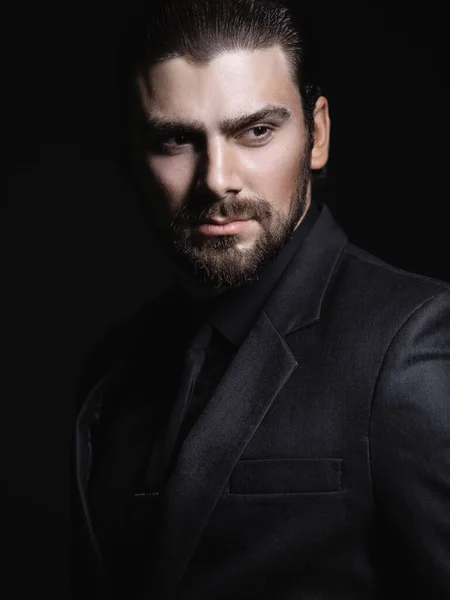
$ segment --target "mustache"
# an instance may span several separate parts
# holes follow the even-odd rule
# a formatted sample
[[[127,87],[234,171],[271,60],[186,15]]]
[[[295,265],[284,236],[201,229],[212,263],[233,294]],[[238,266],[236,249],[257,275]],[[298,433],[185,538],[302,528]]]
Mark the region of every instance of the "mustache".
[[[260,221],[264,221],[270,219],[273,214],[273,209],[271,204],[267,200],[260,198],[234,198],[227,200],[221,200],[206,207],[186,204],[179,209],[172,220],[171,228],[177,229],[185,225],[205,221],[219,217],[233,219],[252,219]]]

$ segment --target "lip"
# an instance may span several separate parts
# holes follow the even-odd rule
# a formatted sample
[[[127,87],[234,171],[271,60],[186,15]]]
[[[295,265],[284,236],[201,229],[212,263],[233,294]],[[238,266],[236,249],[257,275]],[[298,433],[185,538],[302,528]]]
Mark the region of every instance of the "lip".
[[[251,219],[244,219],[236,220],[225,219],[221,220],[213,220],[195,225],[195,230],[206,235],[231,235],[236,234],[243,230]]]

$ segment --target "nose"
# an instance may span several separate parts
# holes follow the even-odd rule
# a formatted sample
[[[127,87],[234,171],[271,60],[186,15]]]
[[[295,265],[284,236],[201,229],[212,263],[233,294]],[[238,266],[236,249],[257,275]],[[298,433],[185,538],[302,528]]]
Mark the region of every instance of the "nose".
[[[199,171],[198,186],[204,188],[208,191],[216,196],[221,197],[230,193],[237,194],[242,190],[243,186],[239,172],[239,162],[235,148],[226,140],[216,138],[207,142],[199,167]]]

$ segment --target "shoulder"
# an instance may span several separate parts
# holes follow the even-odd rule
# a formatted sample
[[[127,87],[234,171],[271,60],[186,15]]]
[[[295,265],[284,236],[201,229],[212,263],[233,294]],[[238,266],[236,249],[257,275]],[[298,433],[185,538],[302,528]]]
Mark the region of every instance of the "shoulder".
[[[352,243],[348,243],[343,252],[343,259],[347,261],[352,268],[366,271],[386,283],[390,282],[398,286],[405,286],[411,288],[426,289],[432,290],[437,292],[446,290],[450,290],[450,283],[420,274],[402,269],[384,261]]]
[[[370,312],[378,314],[391,310],[393,319],[397,313],[399,318],[409,313],[434,296],[450,293],[450,283],[402,269],[381,259],[353,243],[325,204],[314,227],[304,247],[309,249],[307,255],[300,255],[300,266],[296,276],[306,270],[309,274],[308,282],[313,286],[315,277],[326,279],[322,308],[328,307],[331,311],[341,313],[340,309],[364,313]],[[326,257],[331,268],[329,271],[322,268]]]
[[[450,284],[444,281],[398,268],[382,260],[352,243],[348,243],[344,248],[337,266],[335,280],[340,292],[354,297],[355,301],[362,302],[368,307],[376,306],[385,310],[398,308],[403,314],[409,314],[417,309],[422,305],[437,296],[449,299],[450,295]]]

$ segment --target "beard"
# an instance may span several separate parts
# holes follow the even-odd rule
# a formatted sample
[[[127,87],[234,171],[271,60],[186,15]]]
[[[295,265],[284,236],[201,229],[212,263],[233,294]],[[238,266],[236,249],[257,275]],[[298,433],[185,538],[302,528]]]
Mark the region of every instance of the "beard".
[[[291,237],[296,226],[305,213],[308,205],[309,158],[307,153],[303,158],[296,182],[294,192],[289,200],[289,215],[281,215],[268,199],[256,197],[236,198],[220,198],[202,195],[196,195],[177,211],[170,225],[169,237],[165,237],[165,246],[181,273],[197,283],[208,288],[220,289],[237,287],[258,277],[259,272],[279,253]],[[239,235],[205,236],[196,231],[192,225],[218,217],[230,219],[254,219],[259,225],[261,231],[254,243],[248,247],[239,247]]]
[[[234,198],[208,203],[208,208],[200,208],[204,203],[204,197],[197,210],[193,205],[185,205],[177,213],[171,222],[172,254],[176,264],[183,273],[192,277],[196,283],[216,289],[237,287],[257,278],[261,269],[275,258],[291,237],[297,224],[306,211],[307,205],[307,180],[303,177],[298,180],[294,195],[290,199],[290,210],[287,216],[280,214],[273,206],[271,202],[263,198]],[[253,244],[248,247],[240,248],[237,235],[204,236],[192,229],[192,224],[209,220],[217,217],[224,217],[228,219],[253,219],[260,225],[261,231]]]

